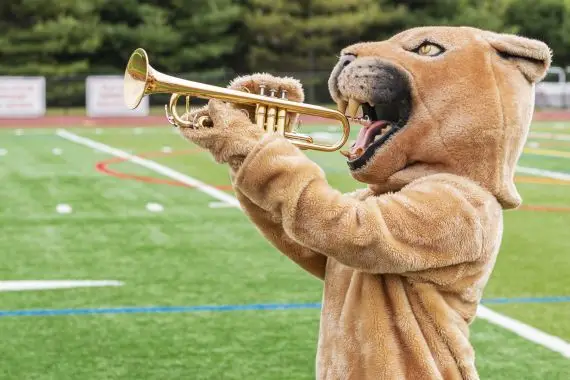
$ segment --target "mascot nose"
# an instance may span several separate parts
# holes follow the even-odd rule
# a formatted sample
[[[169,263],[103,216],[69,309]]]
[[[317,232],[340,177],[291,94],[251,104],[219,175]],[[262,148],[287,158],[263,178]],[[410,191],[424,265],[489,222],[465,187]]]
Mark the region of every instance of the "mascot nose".
[[[347,100],[353,98],[363,103],[376,104],[385,104],[395,102],[409,98],[410,94],[410,86],[406,73],[401,69],[389,62],[376,57],[367,57],[359,58],[350,55],[343,57],[339,65],[341,69],[338,73],[337,82],[338,90],[342,98]]]

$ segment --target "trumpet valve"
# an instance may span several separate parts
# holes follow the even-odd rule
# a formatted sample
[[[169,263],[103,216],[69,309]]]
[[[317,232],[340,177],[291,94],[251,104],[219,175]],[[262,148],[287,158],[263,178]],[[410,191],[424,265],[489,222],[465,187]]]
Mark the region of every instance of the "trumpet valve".
[[[276,121],[277,113],[277,108],[275,107],[269,107],[267,111],[267,115],[266,130],[269,134],[275,132]]]
[[[261,129],[265,129],[265,120],[267,111],[266,106],[259,104],[256,107],[256,122],[257,126]],[[259,95],[265,95],[265,93],[266,85],[262,84],[259,85],[260,90],[259,91]]]
[[[186,114],[189,114],[190,112],[190,96],[186,96],[185,99],[185,106]]]
[[[176,126],[175,120],[172,114],[169,112],[168,105],[165,105],[164,108],[165,108],[165,112],[167,120],[171,125]]]

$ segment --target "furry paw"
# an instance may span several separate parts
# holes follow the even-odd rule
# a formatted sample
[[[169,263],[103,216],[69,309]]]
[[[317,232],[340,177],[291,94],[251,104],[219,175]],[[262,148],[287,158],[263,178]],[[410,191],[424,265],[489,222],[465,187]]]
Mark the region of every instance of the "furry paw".
[[[270,74],[264,73],[258,73],[250,75],[238,77],[230,82],[229,88],[256,94],[260,94],[261,90],[261,86],[265,86],[265,95],[269,96],[271,90],[276,90],[275,96],[280,97],[283,91],[286,91],[285,95],[288,100],[299,102],[304,102],[304,92],[301,83],[296,79],[289,77],[276,77]]]
[[[209,150],[217,162],[224,163],[235,161],[236,158],[245,157],[263,136],[263,131],[250,121],[248,117],[240,110],[235,108],[233,105],[217,100],[210,100],[207,106],[200,109],[188,115],[189,120],[202,115],[209,115],[213,124],[211,127],[197,128],[182,128],[181,133],[183,137],[204,149]]]

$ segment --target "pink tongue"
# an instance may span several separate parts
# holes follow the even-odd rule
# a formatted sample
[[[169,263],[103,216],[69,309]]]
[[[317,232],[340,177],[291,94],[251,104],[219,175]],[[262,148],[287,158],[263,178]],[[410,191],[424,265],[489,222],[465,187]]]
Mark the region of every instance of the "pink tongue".
[[[356,140],[351,150],[351,153],[356,153],[360,150],[362,153],[366,148],[373,140],[376,135],[388,124],[388,121],[380,120],[382,121],[376,121],[371,123],[367,126],[362,127]]]

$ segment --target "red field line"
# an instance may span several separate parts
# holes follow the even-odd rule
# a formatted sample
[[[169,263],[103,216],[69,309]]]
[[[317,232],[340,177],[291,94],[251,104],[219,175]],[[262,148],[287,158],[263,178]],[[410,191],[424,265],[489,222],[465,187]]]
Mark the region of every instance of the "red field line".
[[[564,111],[537,111],[534,113],[533,120],[536,121],[566,121],[570,120],[570,111],[562,110]]]
[[[118,178],[123,179],[135,180],[146,183],[161,184],[193,188],[179,181],[156,177],[137,175],[110,169],[109,165],[121,163],[127,161],[127,159],[119,157],[112,158],[97,162],[95,167],[98,172]],[[522,205],[518,210],[528,211],[549,212],[570,212],[570,207],[566,207],[534,205]],[[531,183],[566,185],[570,184],[570,182],[545,178],[531,177],[516,177],[516,182]],[[185,150],[170,152],[169,153],[157,151],[158,152],[147,152],[137,156],[144,157],[169,156],[175,155],[194,154],[201,152],[197,148],[190,150]],[[212,185],[220,190],[229,191],[233,190],[232,185]]]
[[[117,178],[134,180],[147,183],[162,184],[175,186],[192,187],[184,183],[174,180],[163,178],[139,175],[119,171],[111,169],[108,166],[112,164],[118,164],[127,161],[127,159],[119,157],[112,158],[97,162],[95,166],[95,169],[100,172]],[[188,154],[195,154],[199,152],[198,148],[191,150],[185,150],[166,153],[167,152],[149,152],[137,155],[141,157],[145,157],[166,156]],[[219,189],[229,191],[233,190],[232,185],[221,185],[213,186]]]

